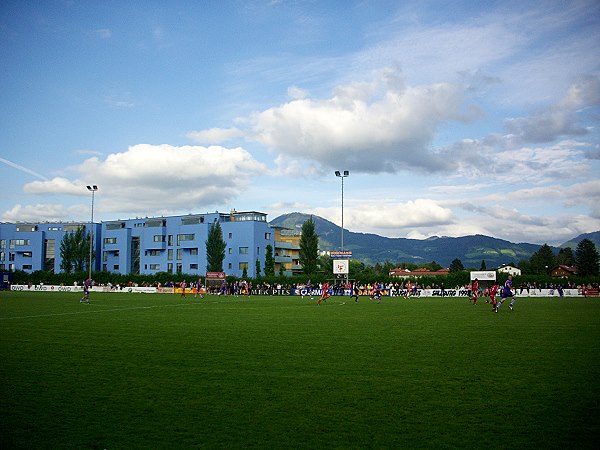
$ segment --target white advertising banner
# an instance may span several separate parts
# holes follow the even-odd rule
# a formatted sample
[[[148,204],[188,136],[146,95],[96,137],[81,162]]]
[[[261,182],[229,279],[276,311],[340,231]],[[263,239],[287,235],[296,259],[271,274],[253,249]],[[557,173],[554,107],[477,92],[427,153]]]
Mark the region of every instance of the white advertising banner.
[[[479,281],[495,281],[496,279],[496,271],[471,271],[470,274],[470,280],[473,281],[476,279]]]
[[[77,286],[73,285],[67,286],[55,285],[12,285],[10,290],[14,291],[49,292],[82,292],[84,288],[80,285]],[[93,292],[115,292],[138,293],[157,293],[157,288],[153,287],[141,287],[127,286],[120,288],[105,286],[93,286],[90,291]],[[172,287],[169,291],[172,292]]]

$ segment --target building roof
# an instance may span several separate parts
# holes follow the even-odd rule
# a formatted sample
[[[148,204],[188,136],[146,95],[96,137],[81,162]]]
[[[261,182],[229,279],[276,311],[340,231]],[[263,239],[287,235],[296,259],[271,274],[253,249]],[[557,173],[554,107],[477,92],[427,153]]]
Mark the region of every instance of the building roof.
[[[403,268],[394,268],[389,273],[390,276],[402,277],[433,276],[441,276],[450,274],[450,269],[446,268],[441,269],[437,271],[432,271],[426,268],[419,268],[411,271],[407,269]]]

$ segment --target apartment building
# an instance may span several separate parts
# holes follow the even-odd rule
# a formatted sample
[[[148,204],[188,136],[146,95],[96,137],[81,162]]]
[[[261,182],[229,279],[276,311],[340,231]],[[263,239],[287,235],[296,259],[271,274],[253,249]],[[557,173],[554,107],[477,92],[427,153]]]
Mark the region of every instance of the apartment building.
[[[239,212],[234,210],[229,213],[212,213],[106,221],[96,224],[91,228],[89,223],[64,223],[0,224],[0,270],[23,270],[27,272],[47,270],[57,273],[61,271],[60,244],[66,233],[73,232],[83,225],[86,234],[92,228],[94,232],[93,249],[95,256],[92,266],[94,271],[100,270],[122,274],[153,274],[161,272],[204,275],[207,269],[206,242],[211,224],[218,222],[222,230],[226,247],[223,268],[226,274],[241,277],[245,270],[248,277],[256,277],[257,260],[262,273],[265,266],[266,245],[275,248],[275,233],[266,220],[267,215],[257,211]]]

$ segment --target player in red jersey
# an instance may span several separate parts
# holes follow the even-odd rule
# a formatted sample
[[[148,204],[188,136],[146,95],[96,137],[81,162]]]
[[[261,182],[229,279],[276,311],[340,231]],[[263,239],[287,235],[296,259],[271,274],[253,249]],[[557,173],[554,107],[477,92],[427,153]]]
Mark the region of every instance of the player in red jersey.
[[[499,287],[497,283],[496,282],[488,289],[488,293],[489,301],[486,301],[492,305],[492,311],[496,312],[496,306],[497,302],[496,297],[497,291]]]
[[[330,296],[329,291],[329,284],[330,283],[326,282],[322,285],[322,294],[321,296],[317,302],[318,305],[320,305],[322,301],[326,301]]]
[[[473,283],[472,286],[472,296],[470,299],[470,300],[474,306],[475,305],[479,296],[479,286],[478,279],[476,278]]]

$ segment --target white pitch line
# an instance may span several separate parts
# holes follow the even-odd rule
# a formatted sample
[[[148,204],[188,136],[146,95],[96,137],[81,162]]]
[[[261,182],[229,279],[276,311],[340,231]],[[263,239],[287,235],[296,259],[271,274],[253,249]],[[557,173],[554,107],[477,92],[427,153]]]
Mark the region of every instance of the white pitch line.
[[[173,307],[185,306],[194,305],[193,303],[183,303],[179,304],[167,305],[143,306],[122,308],[105,309],[99,310],[95,310],[89,309],[85,311],[81,311],[60,313],[43,314],[35,315],[24,316],[4,317],[0,317],[0,320],[13,320],[17,319],[40,318],[57,316],[76,315],[94,313],[122,311],[148,309],[158,308]],[[82,308],[88,308],[90,305],[82,305]]]

